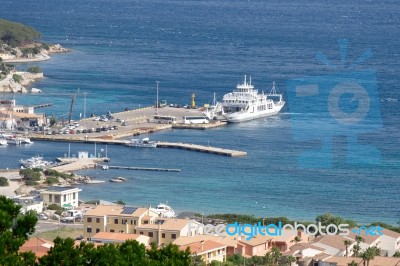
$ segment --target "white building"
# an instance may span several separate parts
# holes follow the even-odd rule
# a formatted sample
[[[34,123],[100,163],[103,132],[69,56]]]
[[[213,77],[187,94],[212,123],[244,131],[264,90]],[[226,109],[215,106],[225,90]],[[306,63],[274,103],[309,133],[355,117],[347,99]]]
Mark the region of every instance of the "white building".
[[[47,189],[40,192],[40,195],[44,202],[44,206],[48,206],[52,204],[55,204],[65,208],[76,207],[78,206],[79,192],[83,190],[75,187],[60,187],[54,186],[47,188]]]
[[[25,213],[32,210],[38,213],[44,212],[43,211],[44,203],[39,197],[35,196],[31,196],[27,197],[17,197],[13,198],[13,201],[18,204],[22,206],[21,211],[21,213]]]
[[[380,242],[377,246],[382,249],[382,251],[381,255],[384,256],[392,257],[396,251],[400,251],[400,233],[395,232],[387,229],[385,229],[381,232],[384,234],[380,237]]]

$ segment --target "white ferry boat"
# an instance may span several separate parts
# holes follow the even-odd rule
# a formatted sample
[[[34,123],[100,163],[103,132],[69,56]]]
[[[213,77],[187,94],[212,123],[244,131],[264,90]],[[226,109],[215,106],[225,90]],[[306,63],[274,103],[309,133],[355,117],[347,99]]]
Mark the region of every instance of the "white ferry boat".
[[[224,95],[222,103],[223,111],[224,116],[228,122],[239,122],[246,121],[262,117],[270,116],[278,114],[284,105],[285,103],[282,99],[282,94],[277,94],[275,86],[275,81],[269,94],[264,94],[263,91],[260,95],[251,83],[251,76],[248,84],[245,75],[243,84],[238,84],[236,88],[233,92]]]

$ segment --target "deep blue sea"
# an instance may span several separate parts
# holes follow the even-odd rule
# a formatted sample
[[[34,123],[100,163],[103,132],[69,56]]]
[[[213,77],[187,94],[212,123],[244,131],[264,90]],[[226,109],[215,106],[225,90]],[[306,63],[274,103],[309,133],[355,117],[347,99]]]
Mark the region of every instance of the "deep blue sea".
[[[55,103],[53,107],[40,110],[60,117],[68,113],[71,94],[78,91],[87,93],[87,114],[112,112],[151,105],[155,100],[156,80],[160,81],[160,98],[179,104],[189,103],[193,92],[198,104],[211,103],[214,91],[219,98],[233,89],[245,74],[252,75],[253,84],[260,90],[268,90],[274,80],[288,103],[278,116],[205,131],[172,130],[151,135],[152,139],[196,143],[248,151],[248,157],[232,158],[186,151],[165,149],[139,150],[109,145],[108,152],[114,165],[180,168],[181,173],[146,172],[117,170],[80,172],[105,180],[118,176],[130,178],[127,183],[83,186],[82,199],[123,200],[133,205],[146,205],[167,202],[177,211],[193,210],[204,214],[233,212],[267,216],[286,216],[293,219],[311,220],[321,213],[329,212],[362,222],[381,221],[396,224],[400,219],[400,154],[399,149],[400,125],[400,9],[397,1],[323,1],[301,0],[241,1],[237,0],[199,1],[70,0],[60,1],[3,0],[0,6],[0,17],[30,25],[43,33],[43,41],[60,44],[72,49],[71,53],[54,55],[50,61],[37,63],[44,71],[46,78],[32,85],[46,92],[40,95],[15,95],[19,104]],[[326,97],[328,92],[303,100],[293,99],[289,80],[318,81],[323,85],[336,80],[340,73],[366,73],[369,78],[370,105],[373,115],[367,115],[356,127],[344,126],[329,116]],[[68,144],[37,142],[29,147],[0,147],[0,168],[17,168],[18,160],[40,153],[50,160],[67,152]],[[79,94],[73,114],[77,119],[83,111],[83,96]],[[94,150],[94,146],[72,144],[72,150]],[[360,99],[343,98],[355,110]],[[347,39],[347,53],[340,52],[339,42]],[[304,151],[321,148],[320,152],[309,154],[299,161]],[[370,58],[361,56],[368,49],[372,52]],[[13,98],[12,94],[4,94],[2,98]],[[326,61],[320,56],[316,58],[318,52],[325,55]],[[349,151],[356,151],[354,157],[349,157]],[[29,65],[23,64],[17,68],[24,69]],[[323,165],[328,159],[330,166]]]

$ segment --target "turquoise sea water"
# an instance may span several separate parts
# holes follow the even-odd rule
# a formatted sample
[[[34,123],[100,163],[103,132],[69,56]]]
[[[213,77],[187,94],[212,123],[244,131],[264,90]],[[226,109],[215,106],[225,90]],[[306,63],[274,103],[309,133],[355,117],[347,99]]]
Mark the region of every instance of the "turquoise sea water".
[[[160,80],[160,98],[180,104],[189,103],[193,91],[199,104],[210,102],[214,91],[220,97],[234,88],[244,74],[251,74],[256,87],[266,91],[274,79],[288,100],[286,82],[291,79],[312,76],[331,75],[344,69],[332,69],[316,60],[316,52],[323,52],[333,64],[341,64],[338,39],[348,39],[347,61],[351,63],[356,61],[366,48],[372,49],[372,56],[355,70],[373,69],[376,73],[380,120],[371,120],[371,128],[382,128],[359,136],[360,142],[375,146],[381,153],[381,162],[374,166],[368,163],[375,158],[366,150],[359,152],[363,163],[356,165],[347,164],[345,159],[347,139],[334,133],[338,125],[328,120],[322,120],[303,105],[292,111],[287,104],[279,116],[257,120],[206,131],[171,130],[152,135],[152,139],[206,144],[248,151],[249,155],[244,158],[229,158],[213,155],[169,149],[139,150],[113,146],[107,147],[113,163],[118,165],[181,168],[182,173],[168,173],[121,171],[86,171],[82,172],[105,180],[117,176],[129,177],[128,183],[83,186],[82,199],[102,198],[108,200],[122,200],[137,205],[156,204],[167,201],[177,210],[194,210],[205,213],[236,212],[267,216],[286,216],[296,219],[309,220],[324,212],[330,212],[362,222],[383,221],[394,224],[400,219],[399,114],[400,93],[399,88],[399,11],[396,1],[371,2],[359,1],[300,1],[147,1],[101,0],[50,2],[40,1],[5,1],[1,4],[0,17],[31,25],[43,33],[45,41],[59,43],[72,49],[72,53],[54,56],[50,61],[39,63],[47,77],[33,85],[47,93],[40,95],[16,95],[17,102],[28,104],[52,102],[55,106],[42,110],[48,114],[64,115],[68,112],[71,93],[75,91],[87,92],[87,113],[102,113],[153,104],[155,96],[155,81]],[[29,147],[0,147],[0,167],[18,167],[18,159],[32,156],[39,153],[50,159],[65,154],[68,143],[52,143],[38,142]],[[321,155],[334,157],[332,169],[304,169],[296,162],[301,152],[318,143],[320,134],[333,135],[333,149]],[[83,111],[83,97],[79,95],[74,113],[76,119]],[[310,135],[313,141],[299,142],[294,138],[300,132]],[[314,109],[326,113],[326,102],[315,101]],[[72,150],[93,150],[94,146],[73,144]],[[321,158],[309,158],[310,162],[318,163]]]

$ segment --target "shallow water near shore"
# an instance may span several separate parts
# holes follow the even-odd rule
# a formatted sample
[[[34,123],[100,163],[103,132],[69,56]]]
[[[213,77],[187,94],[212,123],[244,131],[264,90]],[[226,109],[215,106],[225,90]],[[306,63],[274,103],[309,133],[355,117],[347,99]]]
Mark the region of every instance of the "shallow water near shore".
[[[394,1],[364,3],[363,1],[316,4],[312,1],[268,1],[201,1],[80,1],[68,0],[58,4],[41,1],[22,1],[23,10],[15,8],[15,0],[2,3],[0,17],[31,25],[43,33],[45,41],[61,44],[72,49],[73,53],[53,55],[50,61],[38,63],[47,77],[33,85],[46,93],[38,95],[15,95],[18,103],[25,104],[54,103],[53,107],[38,111],[59,116],[68,114],[71,92],[87,92],[87,115],[151,105],[155,99],[156,80],[160,80],[160,98],[179,104],[190,103],[191,93],[196,93],[197,104],[210,103],[214,92],[220,97],[234,88],[244,74],[252,74],[254,85],[261,90],[268,90],[273,79],[288,100],[285,82],[292,78],[333,74],[335,71],[315,59],[316,52],[321,51],[335,64],[341,64],[338,40],[345,38],[349,43],[347,54],[348,63],[355,62],[366,48],[373,50],[373,57],[361,65],[360,69],[376,69],[382,129],[360,136],[363,142],[375,146],[381,152],[381,162],[375,166],[368,164],[374,157],[365,150],[362,154],[363,163],[349,166],[344,159],[347,140],[341,136],[334,136],[334,150],[323,155],[334,157],[334,167],[325,169],[305,169],[299,166],[297,160],[300,153],[316,143],[312,142],[302,143],[294,139],[295,132],[308,128],[327,133],[336,131],[337,124],[317,119],[306,108],[294,111],[286,105],[281,114],[277,116],[205,131],[171,130],[150,135],[151,139],[194,143],[247,151],[248,157],[236,158],[171,149],[138,149],[116,146],[107,146],[112,165],[160,167],[183,169],[181,173],[116,170],[91,170],[79,172],[108,182],[96,185],[82,185],[81,199],[123,200],[134,205],[153,205],[167,201],[176,211],[191,210],[204,213],[220,213],[233,212],[267,216],[286,216],[294,219],[311,220],[320,213],[330,212],[362,222],[382,221],[394,224],[400,219],[400,154],[398,145],[400,116],[399,48],[399,11]],[[49,160],[67,153],[68,143],[37,142],[33,145],[0,147],[0,168],[17,168],[19,159],[41,154]],[[75,119],[83,112],[83,96],[78,95],[74,112]],[[108,183],[109,179],[117,176],[127,177],[130,181],[120,184]],[[72,144],[73,151],[94,149],[94,145]],[[325,111],[326,102],[317,102],[314,107]],[[292,123],[293,119],[301,119],[300,127]],[[318,162],[322,158],[309,158],[310,162]],[[13,94],[6,94],[4,98],[13,98]],[[19,68],[26,68],[29,64],[21,64]]]

